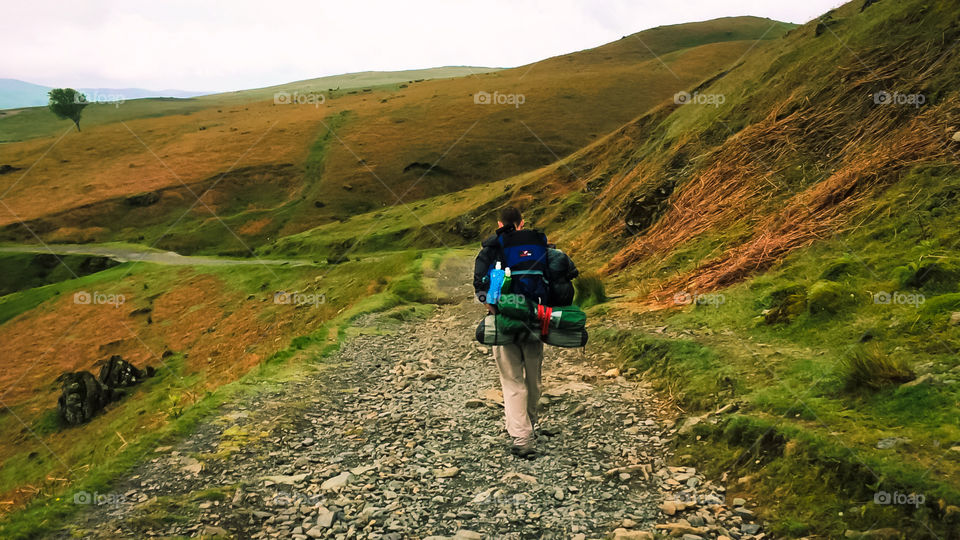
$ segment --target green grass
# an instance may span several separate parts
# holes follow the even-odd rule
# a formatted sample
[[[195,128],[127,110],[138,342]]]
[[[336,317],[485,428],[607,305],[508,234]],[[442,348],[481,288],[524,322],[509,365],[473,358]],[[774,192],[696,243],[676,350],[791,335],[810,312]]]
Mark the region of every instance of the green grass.
[[[574,282],[575,292],[574,304],[584,309],[600,304],[608,300],[603,282],[600,276],[592,274],[580,275]]]
[[[189,433],[227,400],[242,399],[244,393],[262,391],[298,374],[299,362],[290,362],[296,358],[321,363],[338,349],[351,323],[363,314],[382,312],[391,321],[427,316],[431,308],[416,301],[430,299],[430,294],[417,284],[425,263],[435,264],[436,255],[426,258],[413,251],[403,251],[327,267],[266,268],[257,266],[231,267],[216,266],[199,268],[195,271],[215,274],[230,287],[271,298],[275,290],[327,293],[323,308],[330,310],[331,317],[308,334],[292,338],[287,346],[235,381],[208,392],[198,390],[202,385],[201,376],[184,372],[182,356],[168,357],[156,377],[148,379],[129,395],[85,426],[70,429],[61,426],[54,410],[43,413],[30,427],[41,436],[57,434],[66,429],[84,431],[84,437],[60,458],[75,465],[90,464],[89,469],[60,491],[36,498],[27,508],[0,521],[0,535],[4,538],[32,538],[56,529],[82,507],[72,503],[73,492],[82,491],[108,493],[113,483],[149,454],[151,449],[161,444],[170,444]],[[0,472],[0,490],[35,481],[60,468],[59,461],[47,453],[25,450],[6,462]],[[54,295],[46,289],[60,286],[64,291],[99,280],[114,279],[129,268],[125,265],[92,276],[11,295],[26,295],[37,304]],[[165,267],[138,265],[134,279],[182,279],[182,274]],[[144,419],[158,413],[162,416],[160,424],[149,429],[137,429]],[[155,514],[147,511],[142,517],[146,520],[160,519],[169,512],[160,507]],[[10,415],[0,415],[0,430],[15,427]],[[122,448],[116,432],[124,433],[128,444]],[[381,281],[384,272],[400,276],[393,280]],[[190,396],[198,393],[201,398],[192,405]],[[268,304],[266,310],[285,308]]]
[[[960,397],[957,351],[960,347],[960,327],[947,324],[951,313],[960,309],[958,285],[953,273],[960,216],[946,207],[960,191],[960,175],[953,169],[933,163],[908,170],[900,182],[879,193],[853,218],[860,226],[793,253],[774,268],[721,291],[726,301],[718,306],[694,306],[648,314],[647,322],[678,334],[668,338],[628,332],[593,332],[599,341],[617,352],[624,369],[635,368],[692,415],[737,402],[740,415],[717,425],[697,426],[694,437],[683,439],[680,454],[692,454],[688,464],[757,479],[754,486],[740,490],[772,508],[766,516],[776,533],[787,536],[801,534],[842,535],[845,530],[887,526],[923,532],[923,522],[943,536],[949,528],[936,501],[960,506],[960,491],[955,483],[960,464],[948,448],[960,440],[960,419],[954,414]],[[873,492],[925,493],[928,504],[917,509],[872,504]],[[900,385],[925,372],[942,382],[906,387]],[[894,436],[909,440],[889,450],[876,449],[877,441]],[[669,255],[645,267],[647,273],[676,263]],[[882,292],[890,293],[890,303],[874,300]],[[915,278],[926,269],[929,279]]]
[[[72,293],[85,287],[93,287],[99,285],[109,286],[115,279],[125,275],[131,271],[129,262],[104,271],[92,274],[75,279],[71,279],[20,291],[0,297],[0,324],[34,308],[50,299],[65,293]],[[26,279],[28,284],[35,281],[25,278],[18,278],[18,283],[23,283],[22,279]]]

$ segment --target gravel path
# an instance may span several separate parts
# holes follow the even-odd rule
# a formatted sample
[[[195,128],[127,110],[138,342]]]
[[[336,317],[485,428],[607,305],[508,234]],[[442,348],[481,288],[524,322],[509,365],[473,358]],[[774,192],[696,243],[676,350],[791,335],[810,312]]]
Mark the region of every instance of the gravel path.
[[[106,257],[121,262],[143,262],[171,266],[241,266],[264,265],[284,265],[295,266],[313,264],[307,260],[262,258],[254,257],[247,259],[220,257],[186,256],[170,251],[162,251],[145,248],[89,244],[72,245],[58,244],[46,244],[42,245],[10,245],[0,246],[0,253],[22,253],[68,255],[82,255]]]
[[[229,404],[187,440],[172,448],[161,448],[116,489],[108,504],[94,505],[73,524],[73,533],[106,538],[219,536],[238,538],[429,538],[603,538],[617,530],[617,538],[650,538],[658,519],[664,521],[664,493],[686,490],[697,500],[705,487],[714,495],[719,491],[692,470],[666,468],[664,461],[673,422],[657,420],[662,405],[644,385],[604,371],[604,353],[548,348],[544,365],[545,387],[538,458],[529,462],[510,455],[503,419],[496,368],[488,349],[471,340],[481,308],[466,299],[470,291],[452,285],[466,282],[467,263],[460,261],[446,266],[436,280],[459,302],[442,306],[427,320],[403,322],[385,316],[366,316],[355,322],[356,334],[329,361],[304,370],[300,377],[247,400]],[[729,532],[717,525],[726,517],[742,519],[712,501],[700,501],[699,511],[670,532],[712,539]]]

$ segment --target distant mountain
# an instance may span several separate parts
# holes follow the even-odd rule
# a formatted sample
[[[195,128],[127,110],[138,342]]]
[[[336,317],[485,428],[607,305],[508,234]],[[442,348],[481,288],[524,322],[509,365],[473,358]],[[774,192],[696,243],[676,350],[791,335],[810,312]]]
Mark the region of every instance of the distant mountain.
[[[39,106],[45,106],[48,102],[47,93],[53,88],[14,79],[0,79],[0,109],[4,109]],[[161,90],[153,90],[138,88],[77,88],[84,93],[90,101],[112,101],[151,97],[167,97],[188,98],[207,94],[210,92],[195,92],[171,89]]]
[[[47,103],[47,93],[51,88],[14,79],[0,79],[0,109],[43,105]]]

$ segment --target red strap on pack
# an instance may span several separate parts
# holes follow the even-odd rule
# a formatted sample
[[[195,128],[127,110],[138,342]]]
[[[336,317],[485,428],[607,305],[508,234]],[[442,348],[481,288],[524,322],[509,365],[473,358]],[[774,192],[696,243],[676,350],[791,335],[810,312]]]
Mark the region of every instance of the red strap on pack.
[[[552,314],[552,308],[548,306],[538,305],[537,312],[537,317],[541,324],[541,334],[545,336],[549,334],[549,325]]]

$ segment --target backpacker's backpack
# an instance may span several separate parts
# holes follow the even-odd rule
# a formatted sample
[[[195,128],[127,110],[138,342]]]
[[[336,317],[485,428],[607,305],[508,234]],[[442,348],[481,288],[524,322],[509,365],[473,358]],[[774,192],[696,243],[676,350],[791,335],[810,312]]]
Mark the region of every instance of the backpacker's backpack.
[[[546,275],[548,267],[547,262],[547,237],[540,231],[523,229],[506,232],[498,237],[504,267],[511,269],[511,293],[523,295],[533,302],[539,304],[547,301],[549,293]]]

